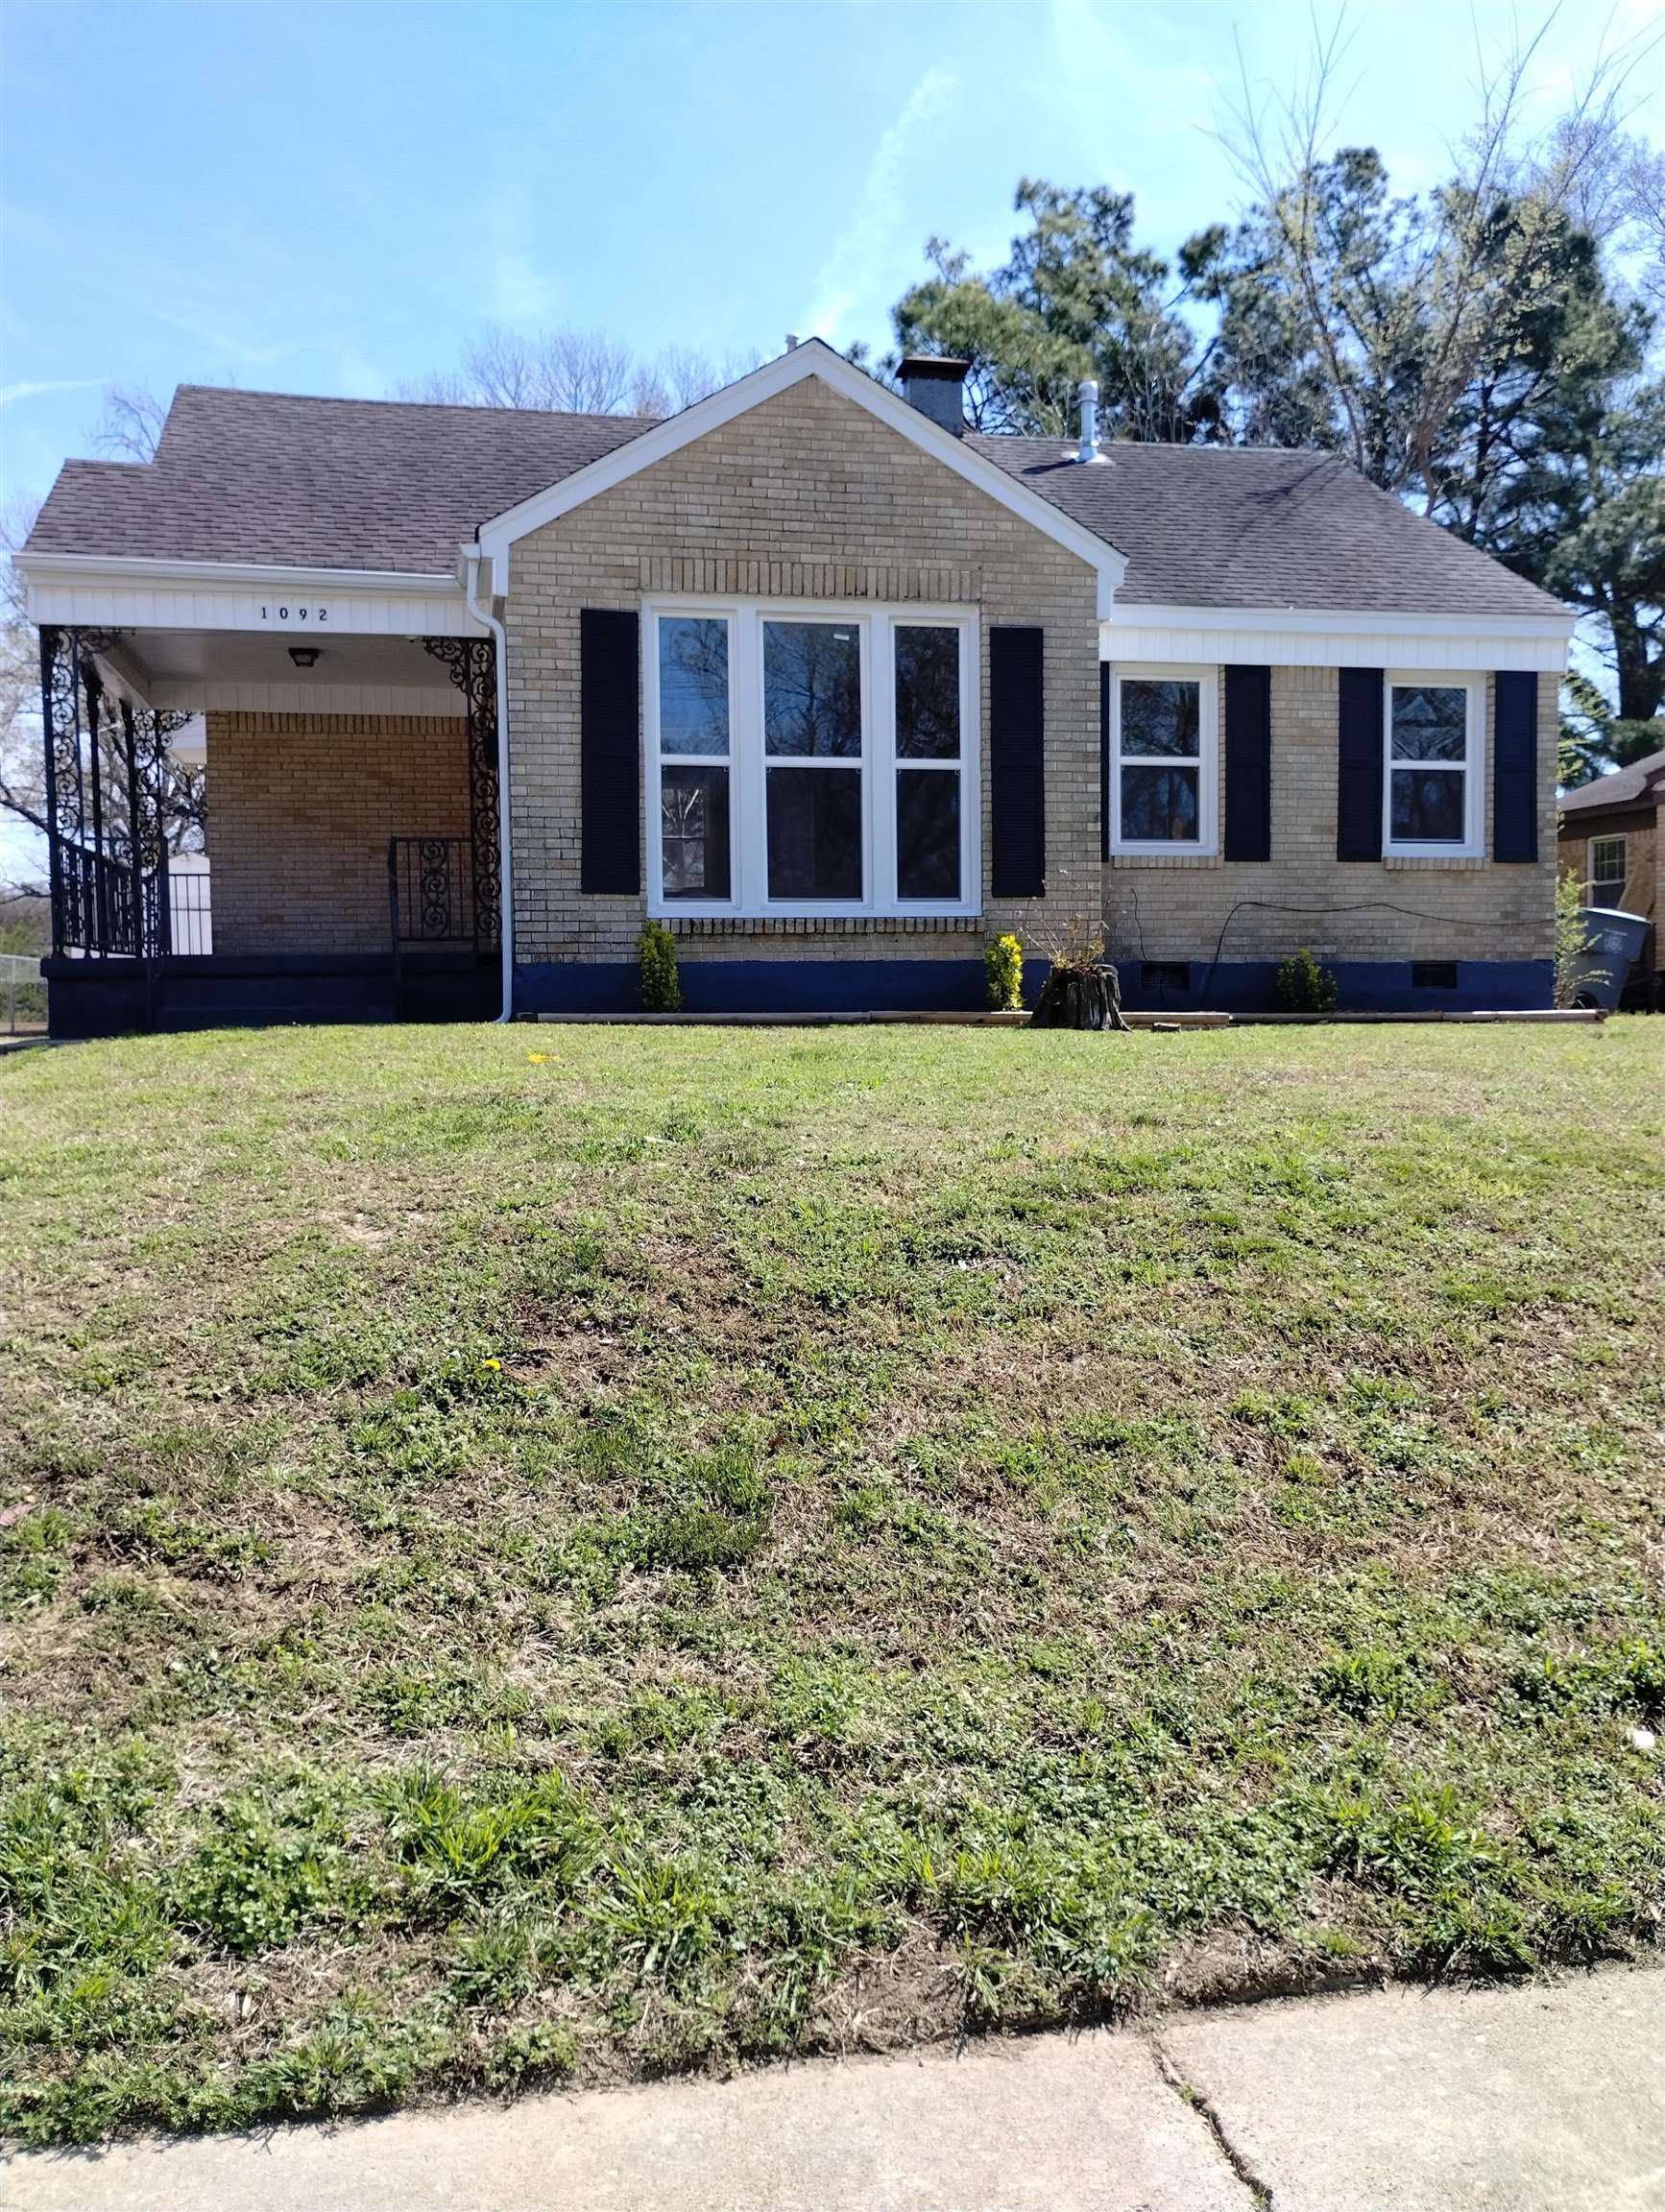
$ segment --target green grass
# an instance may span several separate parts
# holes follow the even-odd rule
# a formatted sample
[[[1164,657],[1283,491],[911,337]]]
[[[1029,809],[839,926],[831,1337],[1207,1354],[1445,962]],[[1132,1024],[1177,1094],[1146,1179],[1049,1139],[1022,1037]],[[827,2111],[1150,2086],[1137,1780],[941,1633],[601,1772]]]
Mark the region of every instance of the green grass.
[[[1665,1422],[1665,1023],[1570,1028],[1341,1028],[1100,1039],[999,1031],[374,1030],[162,1039],[17,1054],[0,1065],[0,2126],[34,2142],[353,2108],[464,2087],[611,2077],[1097,2014],[1154,1995],[1296,1986],[1345,1972],[1513,1973],[1654,1940],[1665,1832],[1661,1759],[1630,1742],[1665,1709],[1656,1527]]]

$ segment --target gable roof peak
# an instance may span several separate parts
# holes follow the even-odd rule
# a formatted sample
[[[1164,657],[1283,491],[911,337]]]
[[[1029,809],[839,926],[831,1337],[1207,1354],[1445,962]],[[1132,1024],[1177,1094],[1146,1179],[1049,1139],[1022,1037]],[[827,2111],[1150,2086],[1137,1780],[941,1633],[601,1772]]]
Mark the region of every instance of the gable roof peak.
[[[927,416],[818,337],[810,337],[715,392],[643,430],[622,445],[483,523],[466,553],[501,561],[517,541],[811,377],[864,410],[1094,569],[1098,581],[1098,609],[1100,618],[1108,616],[1127,561],[1106,531],[1083,520],[995,463],[985,452]]]

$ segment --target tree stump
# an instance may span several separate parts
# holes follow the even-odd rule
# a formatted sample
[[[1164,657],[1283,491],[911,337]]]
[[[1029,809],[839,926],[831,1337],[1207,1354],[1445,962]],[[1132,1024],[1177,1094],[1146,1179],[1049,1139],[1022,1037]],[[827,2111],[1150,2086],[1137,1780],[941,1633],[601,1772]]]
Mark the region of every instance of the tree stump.
[[[1113,965],[1098,962],[1080,965],[1053,965],[1030,1019],[1033,1026],[1069,1029],[1126,1031],[1127,1025],[1121,1012],[1118,973]]]

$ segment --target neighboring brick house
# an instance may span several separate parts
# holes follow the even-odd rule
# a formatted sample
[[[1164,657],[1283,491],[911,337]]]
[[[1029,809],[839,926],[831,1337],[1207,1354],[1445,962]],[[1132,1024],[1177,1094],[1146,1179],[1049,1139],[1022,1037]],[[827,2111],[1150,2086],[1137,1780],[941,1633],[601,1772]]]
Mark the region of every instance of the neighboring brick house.
[[[1081,443],[974,436],[961,421],[961,364],[907,362],[900,397],[813,340],[666,421],[180,390],[154,464],[67,463],[19,560],[41,635],[55,837],[54,1023],[63,1031],[302,1011],[453,1010],[623,1010],[636,1003],[636,936],[650,914],[675,933],[690,1010],[884,1010],[980,1004],[984,942],[1015,928],[1034,955],[1102,933],[1131,1006],[1266,1006],[1279,959],[1307,944],[1337,971],[1343,1006],[1415,1009],[1543,1006],[1551,999],[1556,692],[1573,617],[1555,601],[1377,492],[1337,459],[1298,451],[1094,445],[1088,387]],[[181,957],[167,944],[155,771],[174,720],[206,717],[214,954]]]
[[[1645,950],[1631,979],[1630,996],[1665,1006],[1665,947],[1658,922],[1665,911],[1665,750],[1567,793],[1561,800],[1557,854],[1562,874],[1572,874],[1581,886],[1586,904],[1647,916],[1651,925]]]

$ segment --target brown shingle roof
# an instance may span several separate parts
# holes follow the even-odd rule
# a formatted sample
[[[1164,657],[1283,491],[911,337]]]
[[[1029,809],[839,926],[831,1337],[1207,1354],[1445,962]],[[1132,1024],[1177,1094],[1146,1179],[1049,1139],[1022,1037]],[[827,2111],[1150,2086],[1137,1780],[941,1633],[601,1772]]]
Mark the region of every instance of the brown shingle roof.
[[[483,522],[649,428],[651,419],[296,397],[186,386],[177,391],[154,465],[120,469],[113,483],[109,464],[69,462],[42,506],[28,549],[122,556],[451,574],[459,546]]]
[[[489,519],[643,432],[650,419],[295,397],[186,386],[177,392],[154,465],[68,462],[37,517],[28,549],[119,556],[450,574],[458,546]],[[969,436],[966,443],[1129,557],[1119,602],[1539,616],[1560,611],[1545,594],[1368,485],[1339,459],[1305,452],[1114,445],[1099,465],[1079,467],[1063,442]]]
[[[1580,813],[1598,808],[1645,805],[1665,800],[1665,750],[1661,750],[1564,794],[1557,803],[1563,813]]]
[[[1541,617],[1562,612],[1558,603],[1484,554],[1415,515],[1335,456],[1298,450],[1111,444],[1097,464],[1076,463],[1074,442],[972,436],[969,444],[1123,551],[1129,562],[1117,605],[1187,605]]]

